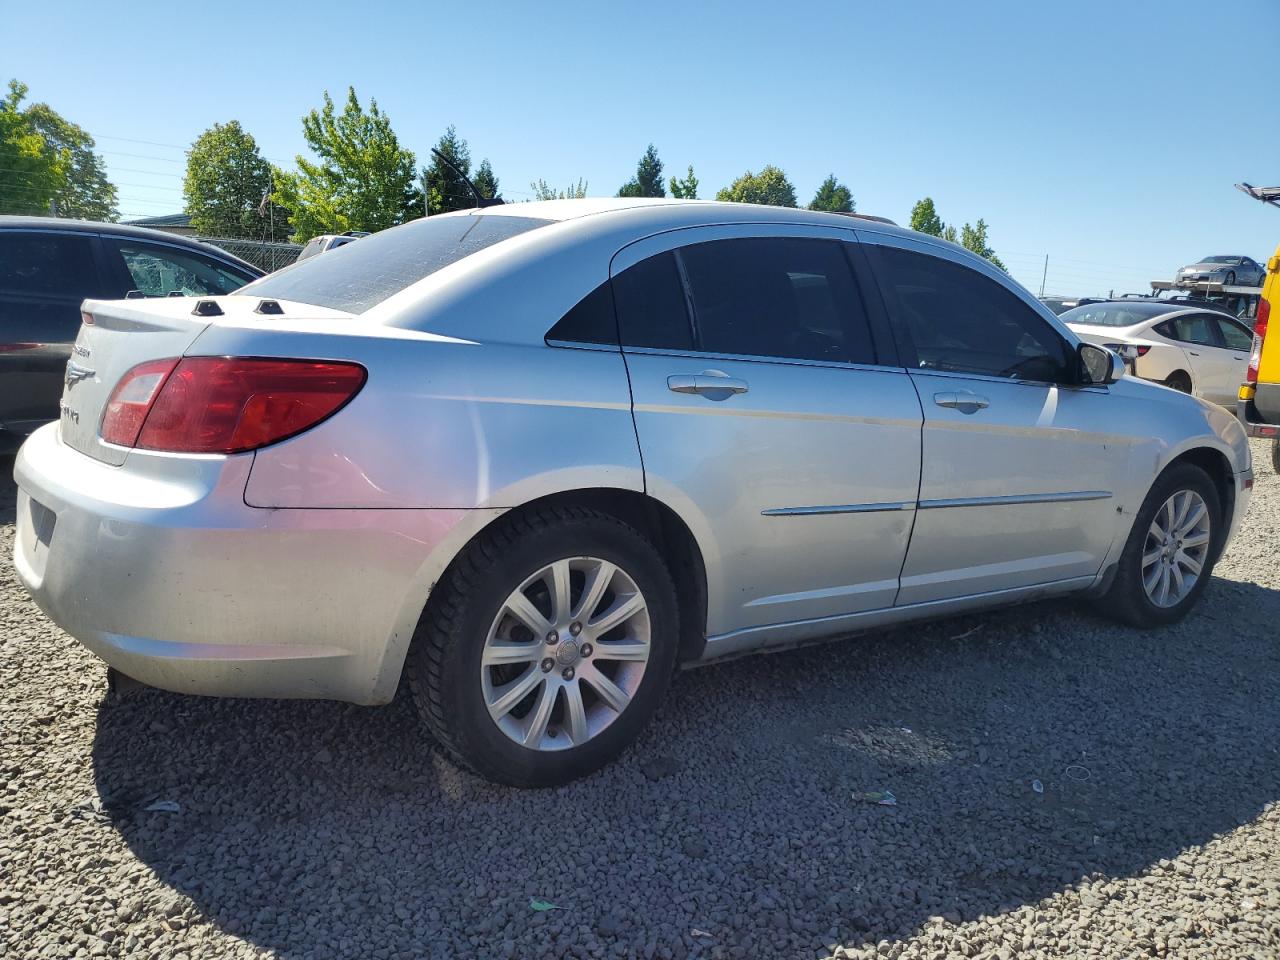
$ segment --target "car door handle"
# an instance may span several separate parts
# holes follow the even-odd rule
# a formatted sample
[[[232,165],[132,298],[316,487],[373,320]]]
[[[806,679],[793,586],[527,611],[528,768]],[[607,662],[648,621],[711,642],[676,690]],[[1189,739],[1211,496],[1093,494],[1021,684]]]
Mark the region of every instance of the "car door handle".
[[[694,375],[672,375],[667,377],[667,386],[672,392],[705,396],[713,400],[723,400],[730,396],[748,392],[748,385],[745,380],[731,377],[721,371],[710,370]]]
[[[1200,355],[1201,354],[1195,351],[1188,351],[1189,355],[1195,357],[1199,357]]]
[[[990,402],[987,398],[968,391],[961,391],[950,393],[934,393],[934,403],[941,407],[956,409],[965,414],[972,414],[978,410],[987,408]]]

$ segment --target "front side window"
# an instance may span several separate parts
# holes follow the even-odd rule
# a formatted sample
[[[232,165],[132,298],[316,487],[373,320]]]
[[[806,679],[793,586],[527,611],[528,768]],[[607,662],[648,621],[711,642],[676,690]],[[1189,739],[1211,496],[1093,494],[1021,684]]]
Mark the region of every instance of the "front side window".
[[[1251,351],[1253,336],[1245,327],[1226,318],[1214,318],[1217,324],[1227,348],[1232,350]]]
[[[172,295],[195,296],[215,296],[229,294],[248,283],[253,277],[195,253],[145,242],[119,241],[112,244],[122,259],[130,279],[129,293],[134,296],[161,297]]]
[[[890,247],[876,245],[869,247],[903,352],[921,369],[955,372],[1038,382],[1074,382],[1067,344],[1049,324],[1011,291],[973,269],[941,258]]]

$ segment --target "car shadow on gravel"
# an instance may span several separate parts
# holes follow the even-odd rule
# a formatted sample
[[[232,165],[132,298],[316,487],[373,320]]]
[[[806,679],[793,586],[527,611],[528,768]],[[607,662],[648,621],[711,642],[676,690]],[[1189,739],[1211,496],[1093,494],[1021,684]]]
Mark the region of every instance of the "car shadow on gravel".
[[[332,703],[210,700],[149,691],[100,708],[92,760],[103,807],[134,853],[177,892],[180,905],[141,904],[159,918],[186,902],[225,931],[290,956],[812,956],[834,944],[909,936],[934,915],[958,921],[1034,903],[1093,874],[1130,875],[1251,820],[1280,795],[1280,714],[1274,702],[1280,591],[1215,579],[1196,613],[1175,628],[1143,633],[1109,625],[1067,603],[1046,603],[681,673],[660,716],[636,747],[604,772],[559,790],[521,791],[492,786],[457,770],[434,750],[403,695],[387,708],[365,709]],[[892,790],[897,806],[880,805],[855,794]],[[146,811],[155,800],[175,800],[179,812]],[[559,910],[532,910],[532,897],[555,903]]]

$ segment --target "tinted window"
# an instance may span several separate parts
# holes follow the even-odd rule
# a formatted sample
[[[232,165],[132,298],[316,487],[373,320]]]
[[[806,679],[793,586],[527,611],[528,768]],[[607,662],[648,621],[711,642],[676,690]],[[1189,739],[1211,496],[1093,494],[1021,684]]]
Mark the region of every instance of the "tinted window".
[[[1001,285],[970,268],[932,256],[876,245],[869,248],[878,272],[898,336],[904,342],[904,352],[921,368],[1048,382],[1070,381],[1066,342],[1037,313]]]
[[[551,222],[546,220],[502,215],[434,216],[390,229],[308,258],[265,277],[241,291],[248,295],[296,301],[356,313],[364,312],[425,277],[482,249]]]
[[[0,231],[0,295],[7,297],[22,295],[55,296],[61,299],[80,300],[101,292],[91,250],[90,237],[50,233]]]
[[[1234,350],[1251,351],[1253,335],[1243,327],[1228,320],[1222,319],[1217,319],[1217,323],[1221,332],[1227,348]]]
[[[1217,345],[1211,325],[1215,321],[1212,317],[1202,314],[1192,314],[1173,318],[1169,322],[1170,333],[1166,334],[1179,341],[1210,346]]]
[[[618,340],[612,292],[607,280],[575,305],[546,335],[546,340],[584,343],[605,344],[617,347]]]
[[[627,269],[613,279],[614,297],[622,342],[629,346],[684,351],[693,350],[693,341],[684,289],[674,255],[668,252],[649,258]]]
[[[149,297],[160,297],[176,294],[187,296],[227,295],[254,279],[251,275],[195,253],[155,244],[129,241],[119,241],[112,244],[122,259],[130,279],[129,293]]]
[[[685,247],[678,252],[691,292],[697,349],[712,353],[841,362],[872,363],[876,360],[865,313],[848,260],[839,242],[796,238],[744,238],[709,242]]]

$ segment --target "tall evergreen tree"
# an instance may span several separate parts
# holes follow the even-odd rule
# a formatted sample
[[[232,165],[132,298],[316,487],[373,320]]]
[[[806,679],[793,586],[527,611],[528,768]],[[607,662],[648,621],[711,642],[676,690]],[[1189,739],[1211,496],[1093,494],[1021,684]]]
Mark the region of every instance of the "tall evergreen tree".
[[[638,163],[636,175],[620,188],[617,195],[621,197],[666,197],[666,192],[662,179],[663,163],[659,158],[655,146],[650,143]]]
[[[483,159],[479,165],[472,180],[477,190],[483,199],[495,199],[499,194],[499,181],[494,174],[488,159]]]
[[[423,173],[431,198],[431,214],[474,207],[476,202],[464,180],[433,153],[430,165],[424,168]],[[449,159],[465,175],[470,177],[471,159],[468,143],[457,135],[455,127],[451,124],[435,145],[435,149]]]
[[[811,210],[849,213],[854,211],[855,207],[851,192],[848,187],[838,182],[834,174],[830,174],[819,187],[807,208]]]

